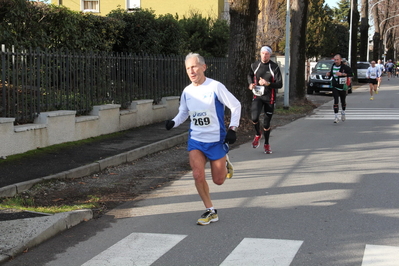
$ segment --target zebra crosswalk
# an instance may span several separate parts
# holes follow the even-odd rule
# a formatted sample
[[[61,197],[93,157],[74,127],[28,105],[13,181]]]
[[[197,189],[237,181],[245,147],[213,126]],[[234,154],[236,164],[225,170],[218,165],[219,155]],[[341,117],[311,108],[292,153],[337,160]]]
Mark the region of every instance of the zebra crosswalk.
[[[138,265],[143,266],[150,265],[186,237],[185,235],[159,234],[137,233],[132,233],[92,259],[82,265],[83,266],[110,266],[133,265]]]
[[[382,265],[387,266],[395,266],[399,265],[399,247],[386,246],[378,245],[366,245],[365,251],[363,259],[362,266],[378,266]]]
[[[349,120],[399,120],[399,109],[395,108],[351,108],[346,111],[346,118]],[[305,118],[306,119],[332,120],[334,118],[334,114],[332,108],[326,109],[316,109],[315,113]]]
[[[286,240],[266,239],[248,238],[244,238],[241,242],[222,263],[221,266],[248,265],[289,265],[292,261],[303,242],[304,241]]]
[[[167,234],[139,233],[132,233],[112,246],[85,263],[81,266],[118,266],[123,265],[148,266],[152,265],[155,261],[168,252],[182,241],[188,235]],[[271,239],[257,238],[244,238],[232,251],[220,265],[225,266],[252,265],[259,265],[270,266],[274,265],[283,266],[290,266],[304,241],[296,240]],[[366,245],[361,266],[397,266],[399,259],[399,247],[375,245]]]

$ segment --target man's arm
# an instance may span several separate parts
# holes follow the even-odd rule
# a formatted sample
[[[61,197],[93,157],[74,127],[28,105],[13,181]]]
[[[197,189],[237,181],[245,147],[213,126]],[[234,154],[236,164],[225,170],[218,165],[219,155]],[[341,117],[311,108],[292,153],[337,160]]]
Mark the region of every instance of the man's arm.
[[[249,85],[255,83],[254,80],[254,75],[255,75],[253,70],[252,67],[252,63],[251,65],[247,76],[247,80]]]
[[[169,130],[175,127],[177,127],[181,124],[186,121],[189,116],[189,112],[186,103],[184,90],[180,98],[179,112],[178,113],[172,120],[168,120],[165,122],[165,126],[167,130]]]
[[[352,67],[350,67],[346,65],[345,66],[345,72],[347,75],[347,77],[352,77],[353,76],[353,72],[351,68]]]
[[[282,88],[283,85],[281,71],[277,64],[275,69],[273,69],[274,75],[274,82],[271,82],[269,86],[276,89]]]
[[[217,91],[217,95],[220,101],[231,110],[231,120],[229,126],[230,127],[235,126],[233,127],[238,127],[239,125],[241,114],[241,104],[235,96],[229,91],[227,89],[222,83],[220,83]]]

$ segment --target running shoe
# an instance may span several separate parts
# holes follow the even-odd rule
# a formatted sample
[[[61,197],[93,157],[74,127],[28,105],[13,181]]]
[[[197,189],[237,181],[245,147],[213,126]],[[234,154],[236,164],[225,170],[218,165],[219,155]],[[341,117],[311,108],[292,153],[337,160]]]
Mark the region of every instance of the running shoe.
[[[346,116],[345,112],[341,112],[341,120],[344,122],[346,120]]]
[[[264,147],[264,152],[267,154],[271,154],[272,152],[272,151],[269,144],[265,144]]]
[[[231,178],[233,177],[234,171],[233,165],[231,163],[227,154],[226,155],[226,163],[227,173],[226,178],[230,179]]]
[[[375,94],[378,94],[378,88],[375,92]]]
[[[338,123],[339,121],[339,119],[337,115],[334,120],[334,123]]]
[[[254,139],[252,143],[253,148],[258,148],[260,145],[260,140],[262,137],[262,135],[255,135]]]
[[[217,222],[218,220],[217,210],[215,209],[213,213],[210,209],[207,209],[205,213],[201,215],[201,217],[197,222],[198,225],[207,225],[211,223],[212,222]]]
[[[370,96],[370,100],[374,100],[374,99],[373,95],[371,98]]]

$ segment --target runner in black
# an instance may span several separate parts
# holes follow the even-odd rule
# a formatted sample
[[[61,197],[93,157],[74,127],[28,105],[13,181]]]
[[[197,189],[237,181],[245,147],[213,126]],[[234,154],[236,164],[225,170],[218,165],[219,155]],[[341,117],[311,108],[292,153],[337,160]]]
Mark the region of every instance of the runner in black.
[[[260,130],[259,118],[263,108],[265,114],[264,118],[263,129],[265,141],[264,142],[264,151],[268,154],[272,153],[269,142],[269,139],[271,130],[270,123],[273,115],[277,89],[282,88],[282,79],[281,72],[278,65],[274,62],[270,60],[272,53],[272,49],[268,46],[263,46],[260,52],[261,60],[251,64],[250,70],[248,77],[249,89],[253,91],[254,95],[252,100],[251,113],[251,119],[254,125],[256,134],[252,143],[253,148],[259,147],[262,134]]]
[[[346,92],[345,88],[347,77],[352,77],[353,75],[352,70],[349,66],[342,63],[342,58],[340,54],[336,54],[334,57],[334,64],[333,64],[330,72],[326,73],[326,76],[332,76],[332,90],[334,98],[334,103],[333,107],[335,116],[334,123],[338,123],[339,121],[338,115],[339,107],[339,98],[341,101],[341,105],[342,109],[341,116],[341,120],[344,121],[346,120],[346,116],[345,112],[346,108]]]

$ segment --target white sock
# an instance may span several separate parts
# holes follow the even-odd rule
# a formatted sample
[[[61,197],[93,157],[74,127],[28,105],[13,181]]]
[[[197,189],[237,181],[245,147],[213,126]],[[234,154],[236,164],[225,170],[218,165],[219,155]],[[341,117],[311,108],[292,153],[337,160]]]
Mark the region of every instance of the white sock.
[[[209,210],[213,213],[215,213],[215,211],[214,207],[211,207],[206,209]]]

